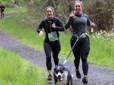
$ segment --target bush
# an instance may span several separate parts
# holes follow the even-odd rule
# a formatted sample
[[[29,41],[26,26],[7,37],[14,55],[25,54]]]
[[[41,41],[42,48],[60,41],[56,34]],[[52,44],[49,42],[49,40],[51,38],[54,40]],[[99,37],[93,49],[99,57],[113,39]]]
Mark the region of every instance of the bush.
[[[74,0],[69,0],[71,1],[65,0],[61,1],[55,0],[31,0],[33,2],[30,2],[30,0],[27,0],[26,1],[28,9],[28,14],[30,15],[29,18],[31,17],[31,19],[37,21],[34,19],[38,19],[36,20],[40,22],[42,18],[45,14],[45,12],[44,11],[47,6],[53,6],[55,8],[56,16],[60,17],[62,20],[63,21],[65,22],[67,17],[71,10],[72,9],[71,6]]]
[[[88,1],[85,7],[87,7],[85,9],[89,14],[89,16],[90,14],[97,25],[97,29],[93,29],[96,31],[103,30],[109,31],[112,30],[113,26],[112,28],[113,24],[113,17],[114,5],[114,1],[112,0],[97,0],[91,1],[93,0],[88,0]]]

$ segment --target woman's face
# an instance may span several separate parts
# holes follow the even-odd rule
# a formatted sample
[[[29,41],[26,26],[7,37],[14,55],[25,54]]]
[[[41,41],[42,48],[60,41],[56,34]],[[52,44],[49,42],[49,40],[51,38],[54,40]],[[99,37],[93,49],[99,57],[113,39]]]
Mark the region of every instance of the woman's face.
[[[46,11],[46,15],[50,17],[50,16],[54,16],[52,15],[54,14],[52,8],[47,8]]]
[[[76,3],[75,6],[75,11],[78,12],[82,11],[82,7],[81,3]]]

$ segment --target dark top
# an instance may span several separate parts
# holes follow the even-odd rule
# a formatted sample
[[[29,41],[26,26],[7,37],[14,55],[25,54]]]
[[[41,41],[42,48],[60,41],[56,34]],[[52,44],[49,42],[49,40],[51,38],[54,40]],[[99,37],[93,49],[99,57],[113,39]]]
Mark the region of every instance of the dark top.
[[[69,19],[66,25],[65,26],[66,29],[70,28],[71,25],[72,31],[72,32],[77,34],[79,36],[83,33],[87,32],[86,31],[86,26],[90,26],[90,18],[85,14],[80,15],[82,16],[76,16],[76,15],[69,18]]]
[[[5,6],[4,5],[0,5],[0,11],[3,12],[5,8]]]
[[[64,28],[62,22],[56,17],[49,18],[47,17],[42,21],[41,22],[38,27],[37,30],[38,34],[41,30],[45,29],[44,30],[46,34],[45,37],[45,41],[49,42],[48,33],[55,32],[56,32],[58,39],[59,37],[59,32],[57,31],[64,31]],[[53,28],[52,25],[54,22],[56,26],[56,28]]]

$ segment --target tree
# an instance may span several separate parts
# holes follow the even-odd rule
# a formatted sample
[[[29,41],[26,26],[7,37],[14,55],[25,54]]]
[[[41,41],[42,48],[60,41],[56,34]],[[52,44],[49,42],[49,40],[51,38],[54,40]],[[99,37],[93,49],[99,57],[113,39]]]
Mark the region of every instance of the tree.
[[[93,30],[99,31],[100,30],[104,30],[108,31],[112,30],[113,26],[112,28],[113,24],[113,16],[114,12],[113,14],[114,8],[114,1],[112,0],[94,0],[94,2],[90,0],[88,0],[88,6],[87,4],[85,9],[88,13],[88,14],[92,15],[91,16],[94,20],[97,25],[97,28]]]

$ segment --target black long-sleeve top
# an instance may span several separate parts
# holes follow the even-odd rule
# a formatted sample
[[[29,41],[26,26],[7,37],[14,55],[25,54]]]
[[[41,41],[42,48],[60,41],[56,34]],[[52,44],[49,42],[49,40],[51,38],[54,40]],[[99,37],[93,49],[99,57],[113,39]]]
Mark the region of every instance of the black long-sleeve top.
[[[3,12],[5,8],[5,6],[4,5],[0,5],[0,11]]]
[[[64,28],[62,22],[60,21],[61,20],[56,17],[49,18],[47,17],[42,21],[41,22],[38,27],[37,30],[38,34],[41,30],[45,29],[44,30],[46,34],[45,37],[45,41],[49,42],[48,33],[55,32],[57,33],[57,37],[59,38],[59,32],[57,31],[64,31]],[[55,24],[56,28],[53,28],[52,26],[53,22]]]

